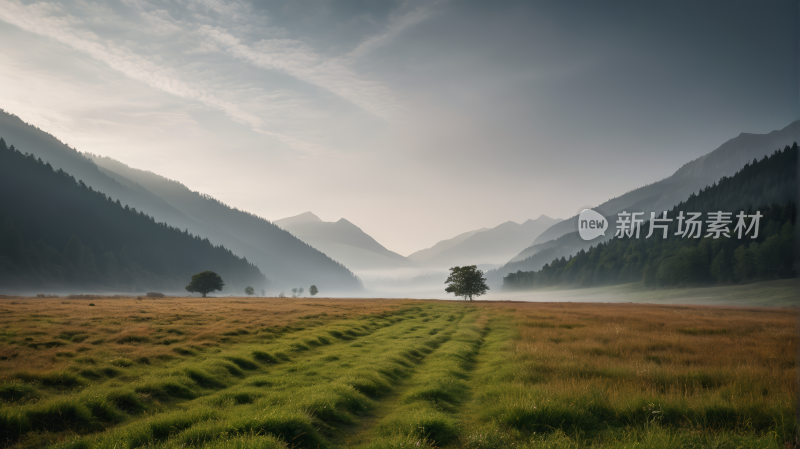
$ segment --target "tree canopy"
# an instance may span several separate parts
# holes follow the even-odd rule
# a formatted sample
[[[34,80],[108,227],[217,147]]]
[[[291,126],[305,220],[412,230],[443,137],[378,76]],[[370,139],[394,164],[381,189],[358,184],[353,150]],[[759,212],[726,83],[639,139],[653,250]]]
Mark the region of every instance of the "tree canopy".
[[[649,239],[650,222],[642,224],[641,238],[625,236],[613,238],[567,258],[556,258],[537,271],[523,271],[511,272],[503,278],[503,290],[508,291],[553,286],[576,287],[589,287],[627,283],[641,281],[645,287],[676,287],[709,284],[735,284],[761,280],[788,278],[795,276],[793,251],[796,209],[798,147],[796,143],[760,160],[747,164],[732,177],[725,177],[679,204],[668,213],[668,217],[677,217],[680,212],[702,212],[705,218],[709,212],[720,211],[732,212],[734,220],[729,227],[731,236],[687,238],[677,234],[678,222],[674,219],[667,228],[667,239],[658,230]],[[757,212],[760,216],[760,226],[756,239],[751,235],[741,239],[734,231],[735,215],[743,211],[750,217]],[[539,254],[531,257],[544,257]]]
[[[209,269],[222,275],[232,285],[267,286],[268,281],[256,266],[221,246],[215,246],[209,240],[163,223],[90,187],[61,170],[54,170],[50,164],[10,147],[0,137],[0,192],[14,192],[0,195],[0,283],[6,292],[25,291],[31,288],[44,292],[66,288],[86,290],[143,292],[150,291],[179,291],[191,275]]]
[[[317,289],[316,285],[311,285],[309,288],[309,292],[311,296],[315,296],[318,292],[318,287]]]
[[[482,271],[477,269],[476,265],[456,267],[449,268],[451,272],[444,284],[449,284],[444,291],[452,293],[456,296],[463,296],[465,300],[469,299],[471,301],[476,297],[480,296],[486,293],[489,289]]]
[[[206,271],[199,273],[192,276],[190,284],[185,287],[188,292],[200,292],[204,298],[207,294],[216,290],[221,291],[224,285],[222,278],[217,274],[211,271]]]

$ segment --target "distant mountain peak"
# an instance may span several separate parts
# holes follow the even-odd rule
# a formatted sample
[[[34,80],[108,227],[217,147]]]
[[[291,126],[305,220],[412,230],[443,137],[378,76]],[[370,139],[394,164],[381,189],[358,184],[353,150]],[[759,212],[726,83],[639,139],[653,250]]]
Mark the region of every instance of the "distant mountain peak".
[[[408,258],[429,266],[446,267],[463,264],[495,264],[517,251],[517,248],[527,247],[538,235],[553,224],[561,220],[547,217],[543,215],[535,220],[529,219],[521,224],[511,221],[504,222],[490,229],[485,228],[460,234],[450,239],[440,241],[433,246],[410,254]]]
[[[543,214],[538,217],[539,218],[533,219],[529,219],[522,223],[522,226],[538,225],[542,224],[546,224],[551,225],[559,222],[564,220],[557,218],[551,218]]]
[[[308,210],[307,212],[298,215],[277,220],[274,221],[274,225],[275,224],[282,228],[289,226],[301,224],[312,223],[321,223],[322,221],[320,218]]]

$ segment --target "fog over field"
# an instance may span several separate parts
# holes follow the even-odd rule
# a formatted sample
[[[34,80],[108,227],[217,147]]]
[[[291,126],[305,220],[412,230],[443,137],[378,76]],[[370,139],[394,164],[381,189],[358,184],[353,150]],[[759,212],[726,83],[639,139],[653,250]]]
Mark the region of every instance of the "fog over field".
[[[800,11],[797,0],[761,2],[702,1],[382,0],[0,0],[0,449],[52,449],[485,449],[800,448],[797,356],[800,274],[800,182]]]
[[[11,44],[0,47],[0,136],[7,146],[69,176],[89,194],[76,194],[89,204],[94,191],[200,242],[186,245],[222,247],[261,272],[242,278],[229,262],[225,295],[243,295],[247,285],[272,296],[313,285],[331,296],[446,297],[443,286],[450,267],[475,265],[486,273],[491,297],[499,294],[508,273],[535,272],[561,257],[568,259],[598,243],[577,241],[574,216],[587,206],[610,216],[627,209],[645,212],[667,210],[752,163],[800,140],[796,4],[786,1],[756,4],[722,2],[650,4],[581,2],[570,4],[516,1],[258,2],[232,1],[57,3],[0,0],[0,40]],[[21,206],[2,217],[1,230],[11,236],[5,252],[6,293],[143,293],[152,290],[181,294],[181,281],[200,259],[165,264],[171,252],[152,244],[155,227],[141,235],[139,243],[97,236],[85,222],[68,229],[37,230]],[[779,269],[745,269],[745,259],[771,256],[766,247],[736,256],[730,244],[713,274],[710,267],[720,248],[707,252],[703,279],[684,279],[666,272],[670,253],[648,265],[651,272],[663,266],[658,286],[714,281],[721,285],[787,277],[788,261]],[[788,180],[766,186],[768,194],[736,207],[768,207],[771,202],[788,201]],[[776,217],[767,237],[781,238],[786,217]],[[625,281],[644,282],[642,264]],[[13,172],[36,167],[18,158]]]

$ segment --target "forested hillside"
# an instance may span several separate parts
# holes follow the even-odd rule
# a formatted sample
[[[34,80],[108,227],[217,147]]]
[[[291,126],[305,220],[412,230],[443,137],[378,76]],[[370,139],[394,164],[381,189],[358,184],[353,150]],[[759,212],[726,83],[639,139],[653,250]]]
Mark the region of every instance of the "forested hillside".
[[[738,136],[729,140],[713,151],[684,165],[669,177],[626,193],[592,208],[606,217],[616,217],[617,213],[623,210],[630,212],[644,212],[647,218],[651,211],[658,212],[672,208],[695,192],[708,186],[726,176],[732,176],[749,161],[762,158],[780,148],[800,140],[800,119],[781,129],[765,134],[742,133]],[[577,233],[577,215],[552,226],[536,238],[534,244],[524,250],[498,269],[488,271],[486,275],[489,285],[493,288],[501,288],[503,276],[519,271],[538,271],[555,258],[567,257],[589,249],[591,243],[580,239]],[[758,203],[751,207],[760,207]]]
[[[626,193],[603,203],[593,208],[604,215],[611,215],[623,210],[640,209],[649,215],[649,211],[662,211],[672,207],[689,196],[693,192],[705,187],[725,176],[732,176],[746,163],[754,158],[759,159],[771,153],[777,148],[781,148],[800,140],[800,119],[782,129],[763,134],[742,133],[724,143],[713,151],[685,164],[669,177]],[[575,216],[546,230],[535,240],[534,245],[546,242],[575,231],[574,222]],[[516,258],[519,260],[527,256]]]
[[[229,206],[178,183],[149,172],[133,169],[112,159],[93,156],[93,160],[45,131],[26,123],[16,116],[0,109],[0,135],[6,142],[50,164],[54,170],[62,169],[95,190],[103,193],[162,222],[208,239],[215,245],[222,245],[253,263],[271,280],[272,293],[295,286],[314,284],[327,293],[359,291],[362,287],[358,278],[344,266],[264,219]]]
[[[273,282],[274,290],[288,289],[294,286],[315,284],[326,292],[354,292],[363,288],[359,279],[338,260],[332,259],[331,254],[326,254],[263,218],[230,206],[209,196],[193,191],[184,185],[151,172],[132,168],[111,158],[88,154],[102,172],[130,187],[144,190],[157,196],[191,221],[186,225],[196,233],[206,236],[216,243],[222,244],[255,263]]]
[[[153,218],[95,190],[61,170],[54,171],[51,165],[32,155],[23,154],[0,138],[0,225],[0,283],[8,290],[45,292],[65,288],[110,291],[181,291],[194,274],[208,269],[221,275],[226,284],[223,291],[241,291],[248,284],[260,289],[267,286],[268,281],[257,267],[223,247],[213,245],[207,240],[162,223],[156,223]]]
[[[663,239],[663,230],[657,229],[648,239],[650,225],[646,217],[639,236],[619,237],[591,248],[587,251],[581,250],[575,257],[555,259],[538,271],[509,273],[504,279],[503,290],[515,290],[558,285],[562,286],[585,287],[642,281],[646,286],[663,287],[718,283],[740,283],[760,279],[786,278],[794,275],[793,258],[794,230],[796,210],[798,145],[794,145],[746,165],[732,177],[727,177],[691,196],[668,212],[668,224],[667,239]],[[703,228],[700,239],[675,234],[679,224],[677,218],[680,212],[702,212]],[[718,239],[708,235],[708,212],[731,212],[728,238],[721,234]],[[742,211],[749,215],[761,214],[757,238],[752,238],[755,228],[741,238],[734,229],[738,223],[736,216]],[[746,219],[749,228],[753,219]]]

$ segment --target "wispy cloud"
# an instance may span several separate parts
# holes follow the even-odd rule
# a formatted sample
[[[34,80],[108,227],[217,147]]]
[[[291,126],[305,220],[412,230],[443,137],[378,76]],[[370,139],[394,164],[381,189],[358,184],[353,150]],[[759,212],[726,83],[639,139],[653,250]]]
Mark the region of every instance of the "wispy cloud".
[[[204,25],[199,28],[198,32],[233,56],[261,68],[282,72],[331,92],[363,109],[384,119],[389,120],[393,111],[397,110],[397,101],[391,91],[380,83],[362,79],[336,58],[326,58],[301,41],[289,39],[264,39],[249,45],[223,28]]]
[[[66,12],[57,4],[38,3],[25,5],[15,0],[1,0],[0,5],[0,20],[13,24],[27,31],[54,39],[76,50],[87,54],[128,77],[143,83],[151,87],[186,99],[198,101],[205,105],[222,111],[236,121],[247,125],[257,132],[274,138],[296,149],[312,154],[317,154],[324,151],[322,146],[291,136],[270,130],[260,117],[244,109],[238,104],[224,99],[194,82],[184,80],[175,70],[140,55],[108,39],[104,39],[86,28],[80,28],[85,24],[83,20]],[[174,32],[175,28],[163,26],[162,30],[166,28]],[[163,18],[160,23],[170,25]]]
[[[362,57],[375,50],[391,42],[407,29],[429,18],[435,13],[437,6],[444,2],[441,0],[436,0],[436,1],[415,7],[409,11],[400,14],[396,14],[391,17],[388,24],[383,32],[369,37],[365,39],[352,51],[346,57],[346,59],[356,59]]]
[[[313,102],[326,100],[310,91],[299,91],[279,85],[265,83],[250,76],[240,75],[242,63],[261,70],[284,74],[328,92],[391,124],[403,116],[404,106],[400,96],[379,80],[363,76],[355,70],[359,59],[398,38],[405,30],[431,16],[440,2],[404,9],[391,15],[380,33],[363,39],[352,52],[339,55],[323,54],[299,38],[289,38],[285,28],[275,27],[267,13],[254,11],[251,5],[242,1],[184,0],[177,5],[139,0],[121,0],[127,13],[103,4],[87,3],[24,3],[19,0],[0,0],[0,19],[29,32],[50,38],[100,61],[121,74],[155,89],[220,110],[236,121],[307,154],[334,153],[331,149],[314,142],[315,138],[304,130],[321,128],[319,120],[337,113],[332,110],[314,109]],[[274,101],[278,95],[284,101]]]

